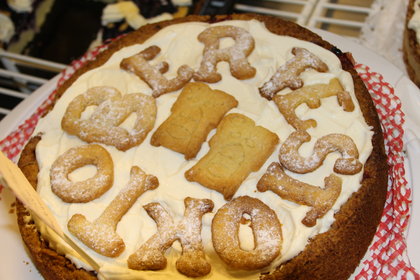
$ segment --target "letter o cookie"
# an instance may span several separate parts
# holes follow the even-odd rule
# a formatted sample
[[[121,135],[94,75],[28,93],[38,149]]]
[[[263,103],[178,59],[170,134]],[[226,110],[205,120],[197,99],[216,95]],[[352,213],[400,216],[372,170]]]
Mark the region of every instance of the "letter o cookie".
[[[53,192],[65,202],[72,203],[83,203],[88,202],[99,197],[109,189],[113,183],[113,162],[111,157],[107,150],[99,145],[95,144],[86,145],[72,148],[58,157],[52,165],[50,172],[51,187]],[[95,165],[97,169],[96,175],[86,180],[77,182],[72,182],[68,177],[71,172],[86,165]]]
[[[281,225],[274,211],[258,199],[247,196],[243,196],[234,199],[219,209],[213,219],[212,224],[212,239],[214,248],[221,259],[231,267],[238,269],[249,270],[259,269],[268,265],[280,254],[282,241]],[[240,248],[240,242],[238,232],[243,214],[248,214],[251,218],[251,229],[252,227],[255,243],[255,249],[248,251]]]

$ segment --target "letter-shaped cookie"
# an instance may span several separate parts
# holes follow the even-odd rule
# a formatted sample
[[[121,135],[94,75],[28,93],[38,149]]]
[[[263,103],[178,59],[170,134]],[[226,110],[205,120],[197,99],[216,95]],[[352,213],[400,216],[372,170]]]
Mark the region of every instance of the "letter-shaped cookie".
[[[277,92],[287,87],[291,88],[293,90],[297,89],[303,86],[303,81],[299,77],[300,74],[308,68],[312,68],[320,72],[324,72],[328,71],[328,67],[322,60],[312,53],[307,50],[303,48],[298,48],[296,47],[292,49],[292,53],[296,56],[289,60],[277,70],[270,80],[263,84],[259,89],[261,96],[269,100],[273,98]]]
[[[302,174],[314,171],[321,165],[328,154],[334,152],[340,152],[342,156],[335,161],[334,170],[337,173],[347,175],[352,175],[360,172],[363,166],[358,159],[359,157],[358,149],[353,141],[349,136],[342,134],[329,134],[318,139],[314,146],[312,155],[305,157],[300,156],[298,150],[303,143],[310,141],[311,137],[306,131],[298,130],[291,133],[281,147],[279,154],[280,163],[286,168],[291,171]]]
[[[168,72],[169,66],[166,62],[162,62],[155,66],[150,65],[148,61],[154,59],[160,51],[160,48],[156,46],[151,46],[137,54],[122,60],[120,64],[120,67],[125,70],[133,73],[149,85],[153,89],[152,95],[156,98],[163,94],[181,89],[193,76],[194,70],[187,65],[183,65],[178,68],[176,77],[169,80],[163,76],[163,73]]]
[[[213,189],[223,194],[225,199],[230,200],[243,181],[250,173],[258,170],[272,153],[279,140],[276,134],[260,126],[256,126],[253,120],[241,114],[233,113],[226,116],[220,123],[215,134],[209,142],[210,148],[209,152],[195,165],[185,173],[186,180],[195,181],[208,188]]]
[[[315,225],[318,218],[322,218],[331,208],[337,199],[341,191],[342,181],[338,176],[332,174],[325,178],[325,187],[323,188],[304,183],[292,178],[285,173],[279,163],[273,162],[268,168],[266,172],[259,181],[256,188],[261,192],[270,190],[284,199],[303,205],[307,205],[313,208],[305,214],[306,215],[302,221],[304,225],[311,227]]]
[[[125,244],[121,237],[117,234],[116,229],[118,223],[136,201],[144,192],[157,188],[159,183],[155,176],[145,174],[139,167],[133,165],[130,175],[130,180],[127,185],[107,207],[101,215],[92,223],[87,220],[84,215],[76,214],[72,216],[68,223],[68,227],[69,231],[86,245],[98,253],[108,257],[117,257],[125,250]]]
[[[344,90],[337,78],[335,78],[330,80],[329,84],[319,84],[306,86],[285,95],[278,95],[274,96],[273,100],[289,124],[293,126],[297,130],[305,130],[312,127],[316,127],[316,122],[314,119],[304,120],[304,121],[298,118],[295,112],[296,108],[303,103],[306,103],[309,108],[314,109],[320,107],[321,103],[321,98],[325,98],[336,95],[339,105],[343,107],[344,111],[350,112],[354,110],[354,105],[348,92]]]
[[[71,148],[57,158],[53,163],[50,170],[50,179],[52,191],[65,202],[72,203],[83,203],[88,202],[99,197],[109,189],[113,183],[113,161],[108,151],[99,145],[95,144],[90,144]],[[69,179],[69,174],[79,168],[86,166],[87,165],[94,165],[97,169],[96,174],[92,177],[82,181],[78,181],[74,182]]]
[[[171,114],[168,119],[163,122],[152,136],[151,140],[151,144],[155,146],[163,146],[183,154],[187,160],[195,157],[200,149],[202,144],[206,139],[209,132],[217,126],[225,114],[232,108],[237,106],[238,102],[231,95],[219,90],[213,90],[205,84],[201,83],[189,83],[184,88],[171,109]]]
[[[97,142],[113,146],[120,150],[124,151],[141,143],[147,135],[148,132],[153,128],[156,116],[156,106],[154,98],[149,96],[138,93],[127,94],[122,96],[118,90],[112,87],[103,86],[91,88],[86,92],[76,97],[70,102],[64,115],[61,123],[63,130],[72,135],[76,135],[81,139],[89,143]],[[134,127],[128,130],[120,126],[133,112],[136,116]],[[88,119],[83,119],[82,114],[88,106],[97,106],[94,112],[90,115]]]
[[[138,270],[160,270],[165,268],[167,263],[164,253],[172,244],[174,241],[179,240],[182,246],[182,255],[176,262],[176,267],[179,272],[190,277],[198,277],[207,275],[211,269],[211,265],[206,261],[201,237],[202,217],[205,213],[211,212],[214,206],[212,201],[208,199],[196,199],[188,197],[184,199],[185,209],[183,220],[176,224],[169,213],[158,203],[150,203],[144,206],[145,209],[149,215],[157,223],[157,232],[134,253],[128,257],[128,268]]]
[[[199,34],[198,39],[201,42],[205,45],[203,54],[203,58],[199,70],[194,75],[194,79],[197,81],[202,81],[210,83],[214,83],[220,81],[222,77],[217,71],[217,63],[221,61],[225,61],[229,63],[232,76],[240,80],[247,79],[254,77],[257,70],[249,64],[246,58],[254,50],[254,40],[250,33],[243,28],[232,26],[215,26],[213,27],[209,27]],[[227,48],[219,49],[220,40],[225,37],[229,37],[235,40],[235,44]]]
[[[214,249],[223,261],[231,267],[238,269],[249,270],[260,269],[270,264],[281,252],[282,238],[281,225],[274,211],[258,199],[247,196],[243,196],[234,199],[226,204],[218,210],[212,221],[212,240]],[[254,237],[255,248],[252,250],[243,250],[240,246],[240,242],[238,233],[241,221],[245,213],[251,217],[251,226]]]

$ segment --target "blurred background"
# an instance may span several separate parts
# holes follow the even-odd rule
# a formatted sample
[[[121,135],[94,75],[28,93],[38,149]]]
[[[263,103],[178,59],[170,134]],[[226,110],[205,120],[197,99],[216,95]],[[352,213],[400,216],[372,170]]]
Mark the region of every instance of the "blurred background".
[[[88,50],[105,43],[111,39],[151,22],[186,16],[190,14],[203,14],[208,15],[238,13],[257,13],[277,16],[297,23],[310,28],[321,29],[349,38],[385,57],[403,71],[405,71],[401,56],[402,32],[407,0],[272,0],[268,1],[250,0],[223,1],[219,0],[208,1],[195,0],[135,0],[129,1],[95,0],[0,0],[0,121],[16,106],[39,87],[55,76],[74,60],[79,58]]]

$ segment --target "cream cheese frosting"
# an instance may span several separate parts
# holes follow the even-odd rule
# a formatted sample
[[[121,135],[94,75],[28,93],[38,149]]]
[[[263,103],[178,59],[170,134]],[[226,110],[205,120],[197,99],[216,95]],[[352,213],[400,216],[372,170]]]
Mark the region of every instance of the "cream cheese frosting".
[[[87,252],[100,264],[102,273],[109,279],[149,279],[188,278],[176,271],[175,262],[181,252],[181,245],[176,241],[167,252],[168,264],[165,270],[157,271],[135,271],[127,268],[127,258],[156,232],[156,225],[141,206],[151,202],[159,202],[178,221],[182,219],[184,212],[184,198],[188,196],[196,198],[207,198],[212,200],[215,206],[213,212],[203,215],[202,237],[207,259],[213,268],[206,279],[256,279],[259,273],[270,271],[283,262],[294,257],[304,249],[310,238],[329,229],[334,220],[334,214],[360,186],[363,171],[355,175],[338,175],[343,179],[342,191],[332,209],[312,227],[306,227],[301,222],[309,207],[284,200],[272,192],[258,192],[255,186],[271,162],[278,161],[278,146],[259,171],[250,174],[239,188],[234,197],[246,195],[259,199],[275,211],[282,225],[283,244],[280,256],[272,262],[270,266],[260,271],[242,271],[230,269],[222,262],[213,249],[211,238],[211,224],[214,213],[227,202],[220,193],[185,179],[184,173],[210,150],[206,141],[195,159],[186,161],[183,155],[163,147],[155,147],[150,144],[150,136],[170,114],[170,110],[180,91],[165,94],[156,99],[158,110],[155,126],[141,145],[122,152],[111,146],[102,145],[111,154],[114,164],[114,183],[112,188],[99,198],[87,203],[65,203],[51,191],[49,172],[54,160],[70,148],[86,144],[81,140],[64,132],[61,127],[61,121],[68,104],[78,95],[95,86],[113,86],[123,94],[138,92],[150,95],[152,91],[149,86],[133,74],[120,69],[119,65],[121,60],[137,53],[152,45],[160,46],[161,52],[152,62],[167,61],[170,67],[165,76],[169,78],[176,76],[176,70],[184,64],[198,70],[204,47],[197,39],[197,35],[211,25],[195,22],[172,25],[163,29],[143,43],[126,47],[113,54],[105,64],[80,76],[59,99],[50,113],[41,119],[34,133],[42,133],[42,138],[37,146],[36,153],[40,169],[38,177],[38,192],[53,212],[66,233],[71,236],[67,229],[67,221],[76,213],[84,214],[89,221],[95,220],[118,193],[128,183],[130,168],[136,164],[147,173],[158,177],[160,185],[157,189],[144,193],[117,225],[117,233],[124,239],[126,250],[118,258],[110,258],[99,255],[74,238],[75,242]],[[310,142],[302,145],[300,152],[303,156],[309,155],[316,140],[329,133],[341,133],[350,136],[359,150],[360,162],[365,163],[372,150],[371,140],[373,133],[363,117],[355,95],[351,75],[342,69],[339,59],[332,53],[317,45],[290,37],[276,35],[268,31],[262,22],[252,21],[225,21],[212,25],[231,25],[245,28],[255,38],[255,48],[247,59],[257,70],[255,77],[241,81],[231,76],[228,63],[222,62],[217,65],[218,72],[223,76],[222,81],[208,85],[213,89],[223,90],[237,99],[240,105],[230,111],[243,114],[278,135],[281,145],[294,130],[286,121],[273,102],[261,97],[257,89],[271,77],[280,66],[293,57],[291,51],[293,47],[305,48],[321,58],[329,67],[327,74],[308,70],[300,75],[306,85],[327,83],[333,78],[338,78],[346,91],[351,95],[355,108],[353,112],[345,112],[339,105],[335,96],[322,99],[322,105],[316,109],[309,109],[304,103],[296,109],[296,113],[300,119],[316,119],[317,127],[308,129],[312,138]],[[324,187],[324,178],[331,173],[338,154],[333,153],[328,155],[322,166],[313,172],[305,174],[286,173],[294,178],[313,185]],[[56,248],[81,267],[89,268],[75,252],[59,242],[52,242]],[[241,225],[240,236],[242,248],[253,248],[253,236],[249,227]],[[71,173],[73,180],[84,180],[96,171],[88,166]],[[42,235],[54,240],[53,234],[38,222]],[[231,39],[222,39],[221,48],[232,44]],[[291,89],[285,89],[277,94],[287,94]],[[130,128],[130,118],[123,125]],[[207,141],[214,135],[214,129],[208,136]],[[89,115],[88,109],[83,116]]]
[[[409,19],[408,27],[416,32],[416,36],[417,42],[420,42],[420,0],[416,0],[413,6],[414,12],[414,13],[410,20]]]

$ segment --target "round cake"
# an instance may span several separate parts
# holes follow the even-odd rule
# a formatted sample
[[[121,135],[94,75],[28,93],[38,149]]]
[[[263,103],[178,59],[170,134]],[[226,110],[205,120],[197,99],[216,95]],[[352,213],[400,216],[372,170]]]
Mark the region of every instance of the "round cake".
[[[404,32],[403,45],[403,56],[407,71],[410,78],[417,86],[420,86],[420,47],[419,43],[420,37],[420,2],[417,0],[410,0],[408,6],[406,16]]]
[[[49,207],[68,236],[101,266],[96,272],[81,257],[19,203],[17,209],[21,234],[35,264],[45,279],[165,279],[169,278],[242,279],[348,279],[363,257],[374,235],[382,213],[387,189],[387,164],[381,127],[370,95],[355,71],[350,57],[312,32],[293,23],[269,16],[244,14],[224,16],[194,16],[147,25],[111,43],[108,48],[80,69],[59,88],[54,105],[39,122],[19,161],[19,166]]]

